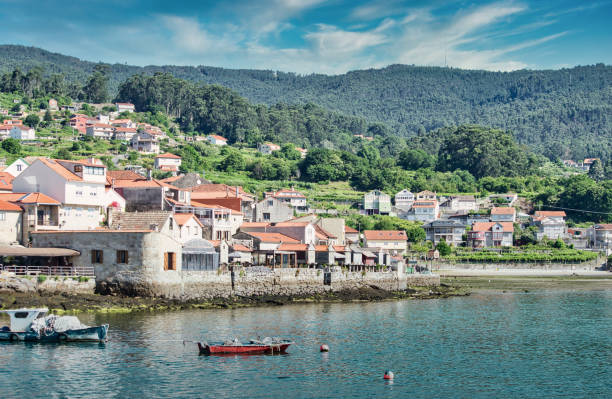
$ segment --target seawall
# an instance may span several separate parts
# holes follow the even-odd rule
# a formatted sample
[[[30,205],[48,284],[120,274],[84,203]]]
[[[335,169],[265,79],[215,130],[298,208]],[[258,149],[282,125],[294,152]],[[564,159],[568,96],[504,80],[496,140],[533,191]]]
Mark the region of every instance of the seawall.
[[[524,270],[545,271],[549,270],[568,271],[594,271],[601,268],[603,260],[596,259],[591,261],[579,263],[538,262],[529,263],[527,262],[495,262],[491,263],[465,262],[459,262],[455,263],[442,261],[434,262],[432,268],[434,271],[439,270],[483,270],[487,271],[508,270]]]
[[[231,272],[206,271],[157,274],[154,279],[133,278],[117,275],[111,280],[105,280],[98,283],[98,290],[102,293],[120,293],[128,295],[146,296],[185,300],[223,298],[235,296],[303,296],[347,290],[354,290],[366,287],[374,287],[387,291],[397,291],[412,287],[433,287],[441,285],[439,275],[399,274],[395,271],[383,272],[348,272],[337,267],[327,274],[319,269],[295,268],[278,269],[265,271],[246,268],[235,271],[233,286]]]

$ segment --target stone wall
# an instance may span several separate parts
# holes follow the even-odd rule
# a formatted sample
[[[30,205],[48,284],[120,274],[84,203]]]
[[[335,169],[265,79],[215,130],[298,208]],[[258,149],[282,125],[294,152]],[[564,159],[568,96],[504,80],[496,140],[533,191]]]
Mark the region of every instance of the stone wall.
[[[489,263],[462,263],[440,262],[434,262],[433,266],[433,270],[484,270],[488,271],[501,270],[553,270],[568,271],[572,270],[587,271],[591,271],[596,270],[601,267],[603,261],[600,259],[594,259],[596,260],[579,263],[553,263],[547,262],[525,263],[513,263],[509,262]]]
[[[37,292],[51,294],[65,293],[74,294],[93,294],[96,283],[94,279],[89,279],[85,281],[68,277],[48,277],[40,283],[37,276],[32,276],[28,278],[21,276],[17,276],[12,273],[0,273],[0,292]]]
[[[246,268],[241,271],[234,271],[234,286],[232,290],[231,276],[229,272],[206,271],[192,272],[181,272],[179,278],[174,274],[162,276],[154,281],[150,281],[147,288],[141,285],[135,290],[137,294],[179,299],[184,300],[222,298],[233,296],[274,296],[278,295],[299,296],[304,296],[333,291],[338,291],[372,286],[389,291],[401,290],[411,286],[437,286],[441,283],[438,275],[407,275],[394,272],[343,272],[338,270],[331,273],[331,285],[324,285],[324,271],[315,269],[278,269],[267,272],[253,272]],[[105,282],[101,285],[114,284],[111,282]],[[125,287],[114,286],[120,290]]]

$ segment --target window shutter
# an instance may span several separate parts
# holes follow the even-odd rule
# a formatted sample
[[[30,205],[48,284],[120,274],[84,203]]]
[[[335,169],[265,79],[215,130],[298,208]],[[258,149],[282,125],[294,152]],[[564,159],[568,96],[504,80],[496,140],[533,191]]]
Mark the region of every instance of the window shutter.
[[[91,264],[96,263],[96,250],[91,250]]]
[[[171,264],[172,266],[172,270],[176,270],[176,257],[175,253],[172,253],[172,260]]]
[[[165,252],[167,253],[164,253],[164,270],[168,270],[168,261],[169,253]]]

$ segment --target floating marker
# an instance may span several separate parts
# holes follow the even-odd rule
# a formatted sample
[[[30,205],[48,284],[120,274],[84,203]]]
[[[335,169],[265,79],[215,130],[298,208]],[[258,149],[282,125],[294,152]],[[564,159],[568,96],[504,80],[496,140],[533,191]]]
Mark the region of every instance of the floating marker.
[[[329,352],[329,346],[326,344],[322,344],[320,347],[320,351],[323,352]]]
[[[389,370],[385,372],[383,379],[386,380],[393,380],[394,378],[394,373],[391,371]]]

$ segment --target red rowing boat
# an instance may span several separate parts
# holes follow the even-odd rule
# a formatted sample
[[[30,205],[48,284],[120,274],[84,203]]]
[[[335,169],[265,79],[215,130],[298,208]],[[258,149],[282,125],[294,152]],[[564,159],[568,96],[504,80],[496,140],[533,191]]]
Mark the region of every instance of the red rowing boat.
[[[243,344],[235,340],[230,342],[218,343],[207,343],[198,342],[199,353],[208,355],[221,354],[261,354],[268,353],[272,354],[277,353],[284,353],[293,342],[288,340],[271,340],[255,341],[253,340],[248,343]]]

